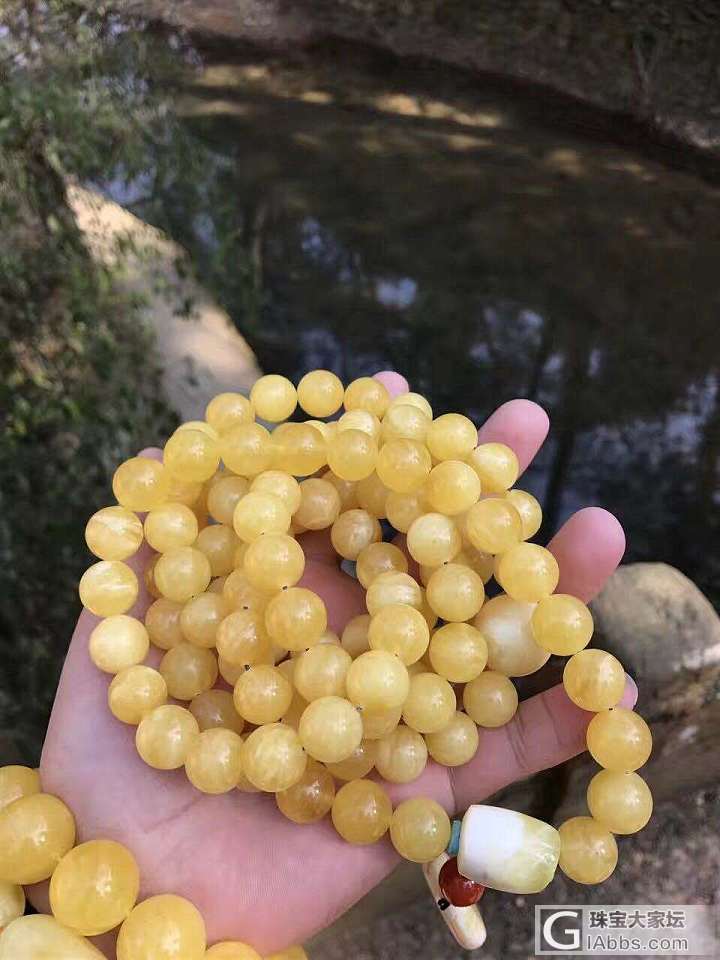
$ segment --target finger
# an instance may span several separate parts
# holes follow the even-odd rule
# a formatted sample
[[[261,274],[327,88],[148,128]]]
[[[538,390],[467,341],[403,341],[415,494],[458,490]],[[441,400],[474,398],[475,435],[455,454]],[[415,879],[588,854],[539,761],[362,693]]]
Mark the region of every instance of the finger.
[[[393,398],[409,391],[409,384],[405,377],[398,373],[393,371],[381,371],[374,375],[374,378],[383,384],[387,389]]]
[[[560,570],[560,580],[556,592],[569,593],[587,602],[597,594],[620,562],[625,550],[625,535],[619,521],[608,511],[594,506],[576,512],[562,527],[547,546],[557,559]]]
[[[521,473],[526,469],[539,450],[547,436],[549,428],[549,418],[544,409],[534,402],[523,399],[514,399],[503,404],[493,413],[478,431],[478,443],[498,442],[506,444],[514,451],[519,460]]]

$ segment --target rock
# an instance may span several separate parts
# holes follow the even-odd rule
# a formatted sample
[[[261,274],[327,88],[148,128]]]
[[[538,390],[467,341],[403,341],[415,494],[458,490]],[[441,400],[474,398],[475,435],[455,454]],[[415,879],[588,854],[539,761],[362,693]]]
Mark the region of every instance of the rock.
[[[260,373],[254,354],[227,314],[193,278],[185,251],[161,232],[95,191],[71,184],[67,190],[68,200],[92,257],[116,271],[120,282],[127,290],[142,299],[144,320],[154,331],[159,362],[163,370],[163,387],[168,402],[183,420],[202,418],[206,404],[213,395],[223,391],[248,392]]]

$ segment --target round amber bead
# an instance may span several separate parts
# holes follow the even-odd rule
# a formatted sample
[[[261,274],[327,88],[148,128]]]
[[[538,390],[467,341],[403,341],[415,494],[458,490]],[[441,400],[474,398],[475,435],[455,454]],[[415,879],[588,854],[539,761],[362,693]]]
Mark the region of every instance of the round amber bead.
[[[282,424],[273,431],[272,439],[273,459],[274,466],[297,477],[306,477],[312,475],[325,466],[328,461],[328,443],[321,431],[307,423],[290,423]]]
[[[502,726],[512,719],[518,709],[518,696],[516,688],[510,679],[503,674],[487,670],[465,685],[463,692],[463,705],[465,710],[475,723],[482,727],[493,728]]]
[[[270,637],[278,644],[288,650],[297,651],[305,649],[317,643],[327,628],[327,611],[321,598],[310,589],[299,587],[293,587],[279,593],[269,602],[265,612],[265,624]]]
[[[515,508],[508,500],[499,498],[487,498],[473,505],[466,514],[464,528],[470,543],[478,550],[492,554],[503,554],[521,542],[522,532],[522,524],[520,516]]]
[[[358,845],[375,843],[388,831],[392,817],[392,806],[386,791],[378,784],[365,778],[345,783],[337,792],[332,807],[332,818],[335,829],[346,842]]]
[[[432,574],[427,585],[427,599],[431,607],[440,618],[446,621],[459,622],[468,621],[477,614],[483,604],[485,595],[483,582],[480,576],[469,567],[456,563],[449,563],[441,566]]]
[[[145,520],[144,530],[146,539],[152,548],[163,553],[179,547],[189,547],[194,543],[198,535],[198,523],[195,513],[187,506],[181,503],[167,503],[149,512]]]
[[[394,439],[407,439],[419,442],[424,442],[432,419],[426,412],[413,404],[397,404],[393,403],[386,412],[382,421],[382,440],[387,441]]]
[[[205,416],[207,421],[217,433],[222,435],[235,427],[245,423],[250,423],[254,421],[254,411],[248,398],[239,393],[225,392],[214,397],[206,407]]]
[[[341,645],[349,654],[353,660],[369,650],[368,634],[371,617],[367,614],[361,614],[351,619],[347,624],[341,636]]]
[[[644,765],[649,758],[652,748],[652,735],[646,722],[636,712],[620,707],[597,713],[588,726],[587,735],[588,750],[596,761],[606,769],[621,772],[633,771]]]
[[[273,456],[273,451],[269,432],[261,425],[253,422],[240,424],[222,435],[220,443],[220,451],[223,462],[233,473],[246,477],[253,477],[270,468]]]
[[[307,706],[301,717],[298,732],[303,747],[311,757],[322,762],[337,763],[351,755],[358,747],[363,737],[363,727],[360,715],[356,707],[346,699],[335,696],[327,696],[315,700]]]
[[[463,712],[457,711],[450,723],[441,730],[433,733],[426,734],[425,739],[430,756],[438,763],[448,767],[460,766],[469,762],[476,754],[479,743],[479,733],[475,722]]]
[[[405,392],[394,397],[389,405],[388,410],[394,407],[404,405],[411,405],[422,411],[431,421],[433,417],[433,410],[428,400],[422,395],[416,392]]]
[[[333,778],[323,765],[312,759],[308,761],[306,769],[299,781],[289,788],[276,794],[277,806],[286,817],[295,823],[304,824],[316,822],[324,817],[331,809],[335,795],[335,787]]]
[[[87,940],[61,924],[49,915],[36,914],[20,917],[13,921],[0,938],[0,960],[40,960],[46,958],[53,960],[104,960],[104,955]]]
[[[234,701],[237,712],[248,722],[257,725],[275,723],[284,715],[290,706],[293,694],[292,687],[281,671],[277,668],[268,664],[259,664],[250,668],[241,674],[234,688]]]
[[[205,554],[210,564],[212,577],[226,576],[233,571],[235,554],[240,542],[237,536],[232,528],[221,524],[212,524],[201,531],[195,543],[196,548]]]
[[[85,540],[92,553],[103,560],[124,560],[136,553],[142,543],[143,537],[143,525],[135,513],[120,506],[110,506],[97,511],[89,520],[85,529]]]
[[[512,547],[499,558],[496,571],[496,578],[506,593],[514,599],[526,602],[536,602],[548,597],[555,589],[559,580],[559,567],[557,561],[551,552],[542,546],[523,542]]]
[[[294,585],[302,576],[305,566],[305,557],[301,546],[292,537],[282,534],[267,534],[249,545],[244,561],[245,577],[255,589],[269,594]]]
[[[448,623],[433,633],[429,648],[429,660],[436,673],[453,683],[468,683],[482,673],[487,662],[488,652],[486,641],[480,632],[470,624],[462,623]]]
[[[358,509],[352,509],[341,513],[333,524],[331,530],[331,541],[335,550],[342,558],[356,561],[361,551],[371,543],[382,540],[382,533],[379,521],[364,510]]]
[[[140,879],[138,866],[131,852],[120,844],[110,840],[93,840],[79,845],[67,853],[56,867],[51,880],[49,894],[52,911],[58,921],[85,936],[95,936],[109,931],[124,921],[136,903]]]
[[[488,668],[511,677],[526,676],[536,671],[548,661],[550,654],[535,642],[530,625],[530,621],[535,608],[533,604],[517,601],[507,596],[501,595],[486,602],[473,622],[485,639],[488,647]]]
[[[418,491],[408,494],[402,494],[391,491],[388,495],[385,507],[387,518],[393,527],[400,532],[407,533],[414,521],[429,511],[429,506],[422,491]]]
[[[527,540],[533,537],[541,527],[542,521],[542,510],[540,504],[535,497],[525,491],[514,489],[506,493],[505,498],[514,506],[521,518],[522,530],[522,539]]]
[[[482,444],[475,448],[468,458],[468,462],[481,481],[483,494],[498,493],[503,493],[513,486],[519,476],[519,463],[515,452],[505,444],[493,442]]]
[[[256,415],[265,420],[275,423],[286,420],[295,410],[297,403],[297,393],[293,384],[285,377],[275,374],[269,374],[259,378],[252,387],[250,394],[250,401],[255,411]]]
[[[225,941],[213,945],[207,950],[204,960],[263,960],[260,956],[253,948],[248,945],[238,941]]]
[[[366,605],[369,612],[373,616],[386,607],[393,605],[406,605],[419,610],[423,603],[423,592],[416,580],[406,572],[394,571],[378,574],[367,589],[366,598]],[[380,544],[370,546],[382,546]]]
[[[281,470],[267,470],[255,477],[250,486],[250,491],[270,494],[279,498],[285,505],[290,514],[294,514],[301,502],[301,493],[300,486],[296,478]]]
[[[378,417],[382,417],[390,404],[391,398],[387,388],[379,381],[371,377],[361,377],[351,382],[347,387],[344,394],[344,408],[349,411],[359,409],[367,411]]]
[[[212,729],[226,729],[239,734],[243,732],[244,722],[235,709],[232,694],[227,690],[213,689],[200,694],[192,700],[188,708],[197,721],[201,732]]]
[[[294,684],[301,696],[308,702],[324,697],[330,696],[345,697],[346,677],[352,661],[350,654],[337,643],[321,643],[305,651],[299,656],[294,672]]]
[[[244,774],[253,786],[260,790],[275,793],[288,789],[300,780],[306,768],[308,758],[296,731],[284,722],[261,726],[250,734],[243,745],[243,766]]]
[[[340,512],[340,497],[337,490],[332,484],[325,480],[317,478],[311,478],[302,482],[300,486],[301,502],[294,515],[294,522],[299,523],[305,530],[319,530],[328,528],[334,523]]]
[[[408,783],[418,778],[427,766],[428,750],[423,735],[401,723],[388,735],[377,741],[377,751],[375,765],[378,772],[385,780],[395,783]]]
[[[445,850],[450,839],[451,827],[448,815],[438,803],[429,799],[418,797],[402,802],[393,813],[390,829],[391,840],[397,852],[406,859],[414,862],[425,863],[435,859]]]
[[[206,945],[205,927],[201,914],[191,902],[181,897],[172,895],[162,895],[149,898],[136,906],[122,925],[117,939],[117,960],[204,960]]]
[[[21,885],[9,883],[5,881],[0,881],[0,935],[7,926],[13,921],[24,914],[26,902],[24,891]]]
[[[427,431],[426,443],[435,461],[454,460],[465,461],[477,444],[477,430],[471,420],[461,414],[452,413],[441,416],[432,421]]]
[[[238,734],[228,729],[217,728],[203,731],[195,738],[190,747],[185,760],[185,771],[190,782],[201,792],[209,794],[220,794],[225,793],[236,787],[242,772],[242,761],[241,757],[243,741]]]
[[[106,617],[124,613],[132,607],[138,597],[139,587],[136,575],[131,568],[121,561],[100,561],[86,570],[79,583],[79,592],[81,601],[85,607],[97,616]]]
[[[432,464],[430,453],[425,445],[414,440],[397,439],[387,441],[380,450],[377,459],[376,471],[379,478],[388,489],[400,493],[411,493],[421,488],[430,475]]]
[[[368,411],[357,409],[344,413],[337,422],[337,432],[349,430],[358,430],[366,434],[374,439],[378,443],[380,442],[382,431],[381,423],[378,417]]]
[[[300,380],[297,390],[297,397],[302,409],[312,417],[327,417],[337,412],[343,403],[344,391],[342,382],[335,374],[328,370],[318,369],[307,374]]]
[[[568,660],[563,673],[563,685],[568,696],[576,705],[585,710],[596,712],[614,707],[619,703],[624,691],[626,680],[622,665],[613,655],[605,651],[596,649],[587,649],[579,652]]]
[[[453,460],[447,460],[434,467],[430,473],[425,490],[425,494],[432,510],[448,515],[457,515],[465,512],[478,501],[481,490],[480,480],[474,470],[464,462]]]
[[[455,713],[457,704],[455,692],[447,680],[431,672],[424,672],[411,677],[409,692],[403,707],[403,719],[408,726],[421,733],[431,733],[441,730],[450,723]]]
[[[370,476],[375,469],[378,458],[378,450],[376,442],[372,437],[362,431],[354,429],[340,430],[330,441],[327,446],[327,463],[335,475],[345,480],[356,482]]]
[[[21,885],[34,884],[49,878],[61,859],[73,847],[75,840],[75,821],[68,807],[58,798],[49,794],[37,793],[19,798],[0,810],[0,880]]]
[[[138,619],[122,614],[102,620],[91,633],[89,641],[89,653],[94,664],[101,670],[111,674],[115,674],[128,667],[141,663],[146,657],[149,647],[149,636],[146,628]]]
[[[588,607],[578,598],[564,594],[554,594],[540,600],[531,620],[531,626],[535,642],[553,655],[570,656],[585,648],[591,639],[593,631],[593,619]]]
[[[267,662],[271,653],[272,643],[265,628],[263,611],[247,610],[241,609],[233,612],[223,619],[217,631],[216,642],[218,654],[229,663],[242,667]]]
[[[390,734],[399,725],[402,714],[402,705],[389,708],[363,709],[362,715],[363,725],[363,735],[365,740],[376,741]]]
[[[234,510],[238,502],[249,490],[248,480],[244,477],[227,475],[223,477],[211,486],[207,495],[207,505],[209,514],[216,522],[232,526]]]
[[[196,720],[190,711],[182,707],[174,705],[162,705],[147,713],[139,723],[136,733],[136,748],[142,759],[150,766],[156,769],[169,770],[183,766],[191,747],[199,733],[199,728]]]
[[[351,666],[346,677],[346,687],[349,700],[365,710],[378,710],[385,711],[402,705],[408,696],[410,681],[406,666],[397,657],[387,651],[371,650],[358,657]]]
[[[338,780],[347,781],[366,777],[374,767],[377,754],[377,741],[373,740],[363,739],[351,754],[339,762],[326,764],[326,768],[331,775]]]
[[[560,837],[560,849],[559,866],[566,876],[579,883],[594,884],[603,882],[614,872],[618,858],[618,850],[615,838],[609,830],[591,817],[579,816],[565,821],[558,829]]]
[[[185,639],[198,647],[211,648],[215,646],[218,627],[228,613],[227,604],[221,593],[208,591],[191,598],[183,607],[180,614],[180,628]]]
[[[217,470],[220,460],[219,443],[204,431],[193,429],[180,429],[169,438],[163,452],[163,463],[170,474],[185,480],[200,482],[210,479]]]
[[[162,464],[152,458],[136,457],[121,464],[115,472],[112,482],[113,492],[119,504],[131,511],[147,512],[159,506],[168,499],[170,480],[169,474]]]
[[[183,642],[185,638],[180,625],[180,620],[183,609],[183,604],[161,597],[152,603],[145,614],[145,625],[152,643],[160,649],[167,650]]]
[[[236,533],[244,542],[251,543],[261,536],[271,534],[285,534],[290,527],[291,515],[285,504],[276,495],[260,492],[251,491],[237,503],[233,518],[233,525]]]
[[[592,778],[587,791],[587,801],[590,812],[593,818],[613,833],[624,835],[636,833],[645,826],[651,817],[653,805],[651,792],[644,780],[637,773],[602,770]]]
[[[394,604],[383,607],[372,617],[368,632],[369,647],[374,650],[385,650],[396,655],[407,665],[415,662],[423,656],[428,647],[430,637],[428,625],[423,615],[413,607],[402,604]]]
[[[176,477],[170,477],[168,494],[166,498],[167,502],[180,503],[195,509],[201,509],[205,492],[205,485],[197,482],[182,480]]]
[[[159,666],[159,671],[165,680],[169,695],[174,699],[189,701],[198,695],[212,688],[218,676],[217,659],[213,650],[198,647],[189,643],[182,643],[166,652]]]
[[[341,512],[357,508],[359,505],[356,492],[356,484],[336,476],[331,470],[327,470],[322,474],[322,478],[333,485],[336,489],[340,497],[341,507]]]
[[[110,710],[115,717],[125,723],[137,725],[147,713],[166,702],[168,693],[166,683],[162,675],[156,670],[148,666],[136,665],[122,670],[113,678],[108,691],[108,702]]]
[[[163,554],[159,558],[154,569],[155,582],[163,596],[178,603],[183,603],[196,595],[206,591],[212,577],[210,564],[207,558],[201,551],[191,547],[180,547]]]
[[[409,553],[417,563],[429,566],[439,566],[452,560],[460,551],[462,544],[462,539],[458,528],[453,519],[438,513],[427,513],[414,520],[407,533],[407,545]]]
[[[0,811],[17,799],[39,793],[41,789],[39,774],[37,770],[22,765],[9,765],[0,768]]]
[[[382,542],[370,544],[361,551],[356,562],[356,573],[358,579],[367,591],[376,579],[384,574],[407,573],[408,563],[405,554],[397,547],[389,543]]]

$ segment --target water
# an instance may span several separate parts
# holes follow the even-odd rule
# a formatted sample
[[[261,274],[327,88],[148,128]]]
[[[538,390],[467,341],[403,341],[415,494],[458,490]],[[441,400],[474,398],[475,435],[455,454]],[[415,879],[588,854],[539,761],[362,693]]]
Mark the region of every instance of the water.
[[[159,147],[147,176],[124,197],[142,215],[165,228],[188,248],[201,278],[228,310],[266,368],[296,379],[316,365],[331,368],[345,379],[390,366],[405,373],[414,388],[428,394],[437,413],[459,409],[479,422],[499,403],[519,395],[543,403],[552,418],[551,438],[523,481],[544,503],[547,534],[582,504],[597,503],[617,513],[628,531],[629,560],[661,560],[678,566],[717,601],[720,597],[718,458],[720,454],[720,223],[717,187],[691,174],[659,163],[651,148],[638,152],[617,145],[596,129],[594,116],[545,116],[542,103],[422,66],[390,67],[319,56],[309,64],[215,54],[176,96],[182,150]]]

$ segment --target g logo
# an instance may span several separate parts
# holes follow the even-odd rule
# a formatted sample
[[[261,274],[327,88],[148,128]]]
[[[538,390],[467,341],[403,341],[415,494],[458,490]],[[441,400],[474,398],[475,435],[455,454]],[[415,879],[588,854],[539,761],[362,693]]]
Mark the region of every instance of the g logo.
[[[581,942],[582,916],[581,910],[572,909],[539,908],[537,920],[539,927],[539,945],[538,953],[544,954],[555,953],[572,953],[580,950]]]

